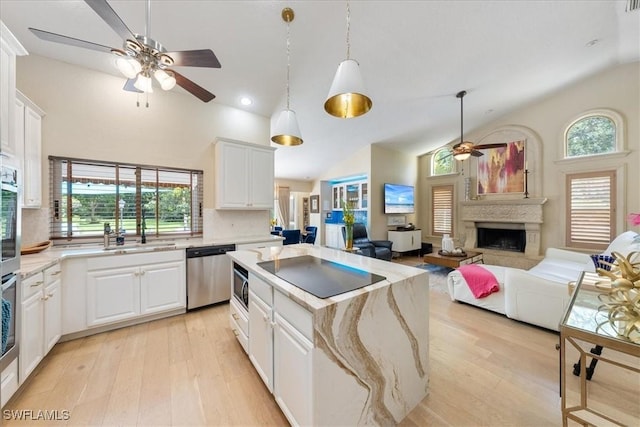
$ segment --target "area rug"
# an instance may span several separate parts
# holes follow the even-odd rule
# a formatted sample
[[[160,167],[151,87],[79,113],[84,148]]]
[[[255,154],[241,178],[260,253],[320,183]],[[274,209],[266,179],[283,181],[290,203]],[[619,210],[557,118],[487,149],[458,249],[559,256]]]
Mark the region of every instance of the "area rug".
[[[429,271],[429,281],[430,289],[437,292],[448,294],[446,279],[449,272],[453,271],[453,269],[446,267],[430,264],[425,263],[416,265],[415,267],[423,269]]]

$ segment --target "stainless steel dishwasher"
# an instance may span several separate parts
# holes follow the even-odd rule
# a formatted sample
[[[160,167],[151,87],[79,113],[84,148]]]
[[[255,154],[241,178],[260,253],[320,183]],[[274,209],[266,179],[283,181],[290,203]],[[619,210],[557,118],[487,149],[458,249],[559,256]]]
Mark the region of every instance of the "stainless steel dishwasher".
[[[187,309],[189,310],[215,303],[229,300],[231,296],[231,290],[232,264],[230,259],[225,253],[236,250],[234,244],[226,245],[210,246],[186,249],[187,267]]]

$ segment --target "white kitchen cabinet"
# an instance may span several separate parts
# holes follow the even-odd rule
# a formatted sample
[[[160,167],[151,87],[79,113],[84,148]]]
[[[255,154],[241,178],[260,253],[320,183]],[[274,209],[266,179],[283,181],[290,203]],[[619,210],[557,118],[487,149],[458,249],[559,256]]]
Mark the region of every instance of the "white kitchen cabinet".
[[[74,338],[116,328],[123,324],[134,324],[146,319],[154,319],[182,313],[186,310],[186,293],[185,250],[171,250],[117,255],[110,253],[103,256],[69,258],[63,261],[62,294],[63,299],[62,332],[64,339]]]
[[[313,344],[282,316],[276,313],[275,317],[274,340],[274,376],[273,393],[276,401],[289,420],[295,420],[296,425],[312,425],[312,384],[313,362]]]
[[[265,210],[273,208],[274,198],[274,148],[267,146],[252,144],[244,142],[224,139],[217,139],[215,145],[215,168],[216,184],[215,205],[216,209],[248,209]]]
[[[249,294],[249,323],[250,327],[249,344],[249,357],[255,368],[270,392],[273,392],[273,341],[272,318],[272,310],[270,306],[262,300],[250,289]],[[250,288],[255,284],[255,280],[250,281]]]
[[[61,293],[60,265],[56,264],[22,281],[22,309],[20,347],[19,357],[20,361],[20,383],[24,382],[29,375],[57,342],[61,335],[61,318],[62,314]]]
[[[229,310],[230,314],[229,318],[230,320],[230,326],[232,331],[238,340],[245,352],[248,353],[248,339],[249,333],[247,312],[236,299],[232,297],[230,300]]]
[[[334,185],[332,188],[332,198],[333,210],[342,210],[342,206],[341,201],[343,200],[349,203],[354,210],[366,210],[368,207],[368,183],[365,181],[356,181],[352,182],[348,182]]]
[[[309,312],[280,292],[274,290],[272,286],[254,274],[249,272],[249,358],[260,376],[287,418],[292,425],[313,425],[312,408],[313,342],[313,318]]]
[[[115,255],[91,262],[87,272],[86,327],[93,327],[115,323],[147,315],[186,307],[186,284],[184,260],[169,262],[153,262],[153,254],[133,254],[129,255]],[[121,268],[112,268],[118,265],[121,260]]]
[[[158,265],[151,265],[140,268],[140,291],[141,315],[156,313],[186,306],[185,275],[184,263],[177,262]]]
[[[4,407],[5,405],[17,390],[19,386],[18,361],[16,357],[0,374],[0,408]]]
[[[421,230],[417,230],[403,231],[388,231],[388,240],[393,241],[392,247],[393,252],[406,252],[413,251],[421,249]]]
[[[87,326],[92,327],[124,320],[139,316],[140,312],[140,288],[139,281],[140,267],[135,267],[110,270],[91,271],[87,272]]]
[[[15,130],[16,154],[20,161],[22,173],[23,190],[22,195],[22,206],[28,208],[37,208],[41,207],[42,195],[42,169],[41,136],[42,119],[44,112],[36,105],[24,95],[20,91],[16,91],[15,126]]]
[[[4,24],[0,20],[0,131],[0,150],[4,155],[15,156],[16,152],[15,137],[15,102],[16,80],[16,57],[24,55],[28,53],[15,37]]]
[[[344,249],[345,245],[344,238],[342,234],[342,230],[343,224],[325,224],[325,246],[333,248]]]
[[[19,354],[20,364],[20,383],[24,382],[29,375],[36,367],[44,357],[43,340],[44,342],[44,302],[42,292],[42,286],[43,282],[41,278],[42,273],[38,273],[38,279],[40,291],[35,293],[22,302],[22,308],[21,327],[22,333],[21,337]]]

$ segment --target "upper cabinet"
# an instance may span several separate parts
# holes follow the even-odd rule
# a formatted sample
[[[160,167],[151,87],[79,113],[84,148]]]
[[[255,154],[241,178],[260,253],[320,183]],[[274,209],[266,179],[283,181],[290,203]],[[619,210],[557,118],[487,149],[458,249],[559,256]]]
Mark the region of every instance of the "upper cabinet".
[[[343,200],[349,203],[354,210],[366,210],[368,207],[368,185],[366,181],[358,181],[356,182],[349,182],[333,185],[332,192],[333,210],[341,210],[342,206],[341,201]]]
[[[15,37],[0,20],[0,151],[5,157],[12,158],[16,155],[15,127],[15,110],[16,68],[16,56],[26,55],[28,53]]]
[[[215,205],[216,209],[241,209],[267,210],[273,208],[274,200],[274,148],[272,147],[225,139],[217,139],[215,143],[215,168],[216,184]]]
[[[44,113],[41,109],[19,91],[16,91],[16,97],[15,120],[15,127],[16,157],[18,158],[22,172],[23,191],[22,194],[22,206],[28,208],[38,208],[41,206],[42,194],[42,166],[41,143],[41,126]]]

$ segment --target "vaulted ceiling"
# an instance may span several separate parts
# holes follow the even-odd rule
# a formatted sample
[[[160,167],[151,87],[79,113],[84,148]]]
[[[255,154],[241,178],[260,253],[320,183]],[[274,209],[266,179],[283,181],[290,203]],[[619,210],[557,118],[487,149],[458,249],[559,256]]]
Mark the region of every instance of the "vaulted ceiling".
[[[222,69],[182,67],[178,71],[216,95],[212,102],[233,106],[274,119],[285,105],[286,59],[286,26],[280,15],[283,7],[293,7],[296,16],[291,25],[291,108],[296,111],[304,144],[297,147],[280,147],[276,152],[276,177],[313,180],[335,163],[371,143],[418,155],[459,138],[459,102],[454,94],[465,88],[465,130],[471,130],[577,80],[617,64],[640,60],[640,11],[625,11],[627,1],[594,0],[518,1],[351,1],[351,57],[357,60],[374,106],[365,116],[347,120],[330,117],[322,108],[338,64],[346,57],[346,1],[250,1],[152,0],[150,16],[150,36],[170,50],[212,49],[222,64]],[[0,17],[30,53],[117,75],[112,55],[39,40],[26,28],[33,27],[109,46],[121,47],[122,39],[82,0],[1,0]],[[145,33],[146,1],[114,0],[108,2],[133,32]],[[249,106],[241,106],[239,99],[247,95],[255,101]]]

